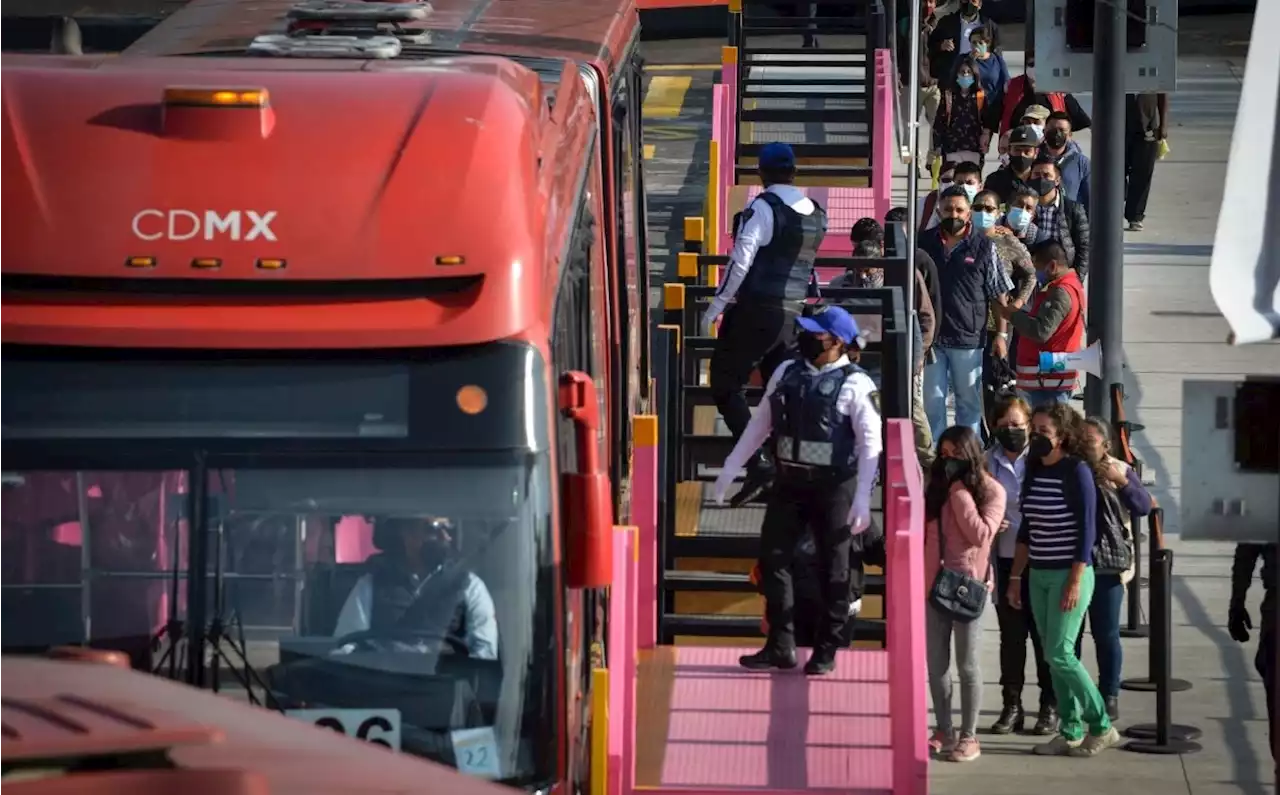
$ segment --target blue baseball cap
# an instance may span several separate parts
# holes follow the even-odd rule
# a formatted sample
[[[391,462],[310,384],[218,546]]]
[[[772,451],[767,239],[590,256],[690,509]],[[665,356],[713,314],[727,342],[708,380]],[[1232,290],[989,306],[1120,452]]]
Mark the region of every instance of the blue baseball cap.
[[[794,168],[796,163],[794,151],[789,144],[781,142],[774,142],[765,145],[760,151],[758,159],[759,167],[771,169],[787,169]]]
[[[845,310],[837,306],[827,306],[810,316],[797,318],[797,322],[800,328],[811,333],[828,333],[838,338],[848,345],[853,345],[859,342],[860,333],[855,318]]]

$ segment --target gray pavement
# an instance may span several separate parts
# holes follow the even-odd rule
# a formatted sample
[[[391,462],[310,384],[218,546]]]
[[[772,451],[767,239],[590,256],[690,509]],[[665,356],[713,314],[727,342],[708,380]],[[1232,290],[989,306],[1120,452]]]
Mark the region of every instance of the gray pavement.
[[[1174,720],[1202,729],[1201,752],[1179,756],[1147,756],[1116,750],[1091,760],[1038,758],[1027,754],[1032,738],[983,736],[984,758],[969,765],[934,763],[930,774],[934,795],[1125,793],[1129,795],[1264,795],[1275,792],[1261,683],[1252,666],[1256,642],[1236,645],[1225,632],[1232,547],[1177,539],[1181,462],[1181,383],[1188,378],[1234,379],[1248,373],[1280,373],[1280,344],[1234,348],[1225,344],[1229,328],[1214,306],[1208,287],[1208,270],[1251,20],[1247,16],[1180,19],[1179,89],[1171,99],[1170,157],[1158,164],[1144,232],[1125,234],[1125,334],[1130,418],[1146,427],[1134,437],[1157,499],[1166,509],[1167,544],[1176,554],[1173,590],[1174,674],[1193,683],[1191,690],[1173,695]],[[698,142],[655,142],[655,160],[646,172],[676,212],[697,213],[706,179],[705,152],[691,163],[681,158],[698,153]],[[984,616],[982,663],[986,688],[982,723],[989,726],[1000,708],[997,628],[993,615]],[[650,63],[715,63],[720,41],[704,40],[647,44]],[[1121,727],[1154,720],[1154,695],[1125,691],[1121,696]],[[1125,640],[1124,676],[1141,677],[1147,670],[1147,640]],[[693,91],[685,102],[690,119],[703,119],[710,113],[708,88],[704,107]],[[1092,639],[1085,638],[1085,664],[1096,674]],[[1012,25],[1001,29],[1012,50],[1022,32]],[[667,258],[675,245],[663,250],[660,236],[653,238],[654,258]],[[1021,73],[1021,53],[1010,53],[1010,72]],[[896,194],[905,195],[905,172],[902,168]],[[1255,617],[1261,590],[1255,585],[1252,602]],[[1032,705],[1037,695],[1032,685],[1023,698]],[[1088,132],[1077,137],[1088,152]]]

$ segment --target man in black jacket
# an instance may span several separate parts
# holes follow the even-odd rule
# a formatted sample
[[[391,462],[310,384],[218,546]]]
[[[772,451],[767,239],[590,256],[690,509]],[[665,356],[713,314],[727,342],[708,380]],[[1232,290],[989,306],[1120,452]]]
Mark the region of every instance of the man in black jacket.
[[[944,82],[952,81],[955,71],[955,65],[958,59],[969,54],[971,48],[970,35],[976,28],[983,27],[990,33],[992,51],[999,51],[1000,45],[998,27],[994,21],[982,14],[983,0],[962,0],[959,12],[941,18],[928,40],[931,74]]]
[[[1012,129],[1009,138],[1009,163],[988,176],[983,184],[985,189],[996,193],[1002,204],[1008,205],[1017,186],[1024,184],[1029,180],[1032,167],[1038,155],[1039,140],[1030,126],[1025,125]]]
[[[1067,199],[1060,189],[1061,178],[1057,164],[1051,157],[1042,156],[1033,164],[1028,185],[1041,197],[1034,221],[1042,236],[1057,240],[1066,249],[1073,268],[1083,283],[1087,275],[1090,257],[1090,229],[1087,211],[1083,205]]]

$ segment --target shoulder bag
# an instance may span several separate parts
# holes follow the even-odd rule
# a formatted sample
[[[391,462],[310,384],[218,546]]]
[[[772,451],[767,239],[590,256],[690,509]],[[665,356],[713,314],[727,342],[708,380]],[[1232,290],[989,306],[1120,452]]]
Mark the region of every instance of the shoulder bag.
[[[985,581],[974,578],[965,573],[941,566],[931,586],[930,600],[934,607],[958,622],[969,623],[979,618],[983,613],[988,597],[988,589]],[[940,559],[945,560],[945,536],[940,515],[937,525]],[[943,511],[947,510],[947,506],[944,502]]]
[[[1125,525],[1127,510],[1120,498],[1116,489],[1101,485],[1097,487],[1096,536],[1093,551],[1093,566],[1096,573],[1103,574],[1123,574],[1133,563],[1133,550],[1129,542],[1129,533]]]

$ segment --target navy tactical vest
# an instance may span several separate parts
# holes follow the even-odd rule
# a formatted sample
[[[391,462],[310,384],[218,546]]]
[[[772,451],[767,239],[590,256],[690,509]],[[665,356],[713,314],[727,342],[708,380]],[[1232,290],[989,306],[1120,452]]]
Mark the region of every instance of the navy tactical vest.
[[[841,479],[850,477],[856,472],[855,435],[847,416],[838,412],[836,406],[842,386],[848,377],[863,370],[853,363],[821,372],[813,372],[803,359],[798,359],[784,373],[770,398],[771,412],[774,419],[774,454],[780,464],[789,464],[830,470],[830,474]]]
[[[447,565],[424,577],[416,578],[383,554],[370,557],[368,562],[373,584],[373,596],[370,619],[370,630],[422,630],[429,635],[443,635],[465,641],[467,633],[465,599],[465,589],[471,575],[467,570],[451,569]]]
[[[765,203],[773,214],[773,233],[769,244],[760,248],[738,292],[738,298],[760,302],[804,301],[809,294],[810,281],[818,251],[827,231],[827,214],[815,201],[813,214],[802,215],[790,207],[776,194],[766,191],[756,197]]]

